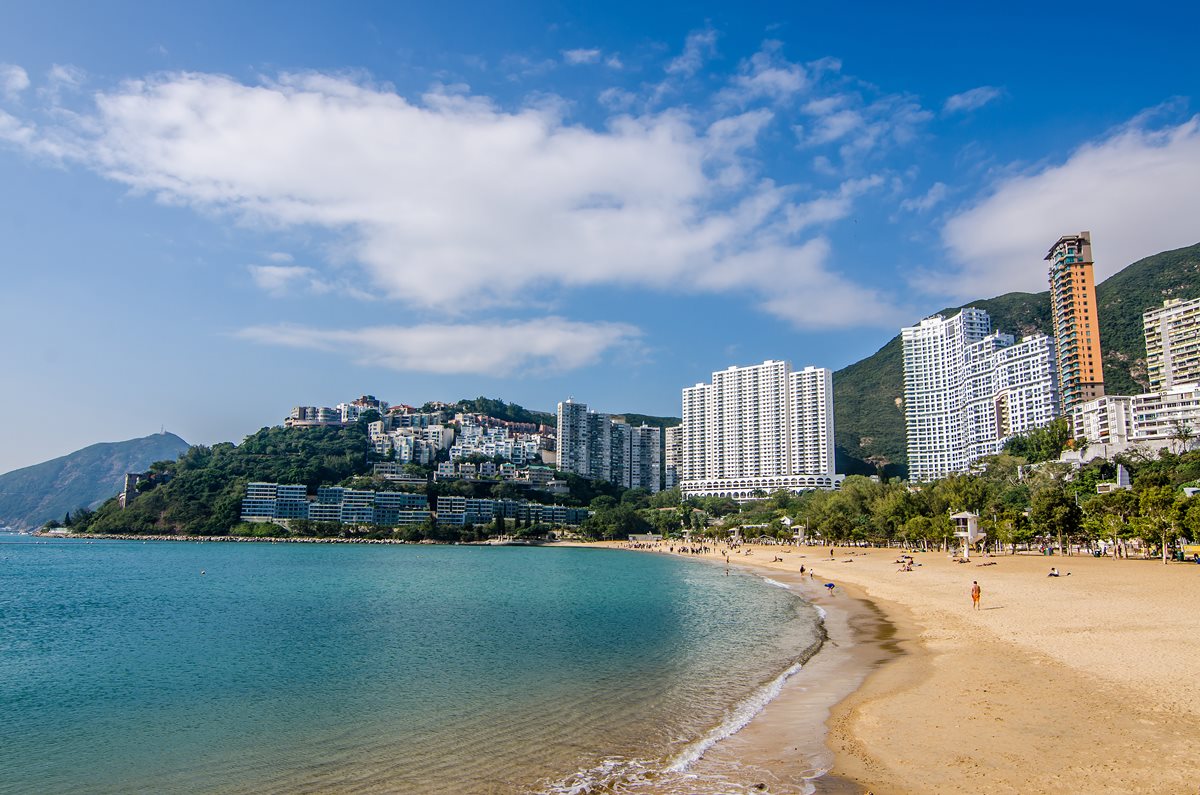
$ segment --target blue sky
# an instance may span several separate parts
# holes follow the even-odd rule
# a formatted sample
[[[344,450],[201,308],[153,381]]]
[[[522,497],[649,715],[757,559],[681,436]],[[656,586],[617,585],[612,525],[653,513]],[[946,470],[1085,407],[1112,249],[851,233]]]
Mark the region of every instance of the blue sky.
[[[1130,6],[1010,4],[1001,16],[984,15],[965,4],[442,4],[257,4],[43,3],[7,6],[0,34],[0,332],[5,340],[0,408],[10,420],[0,438],[0,472],[97,442],[143,435],[164,426],[196,444],[238,439],[301,404],[329,405],[365,393],[409,403],[485,394],[546,410],[569,395],[602,410],[678,415],[680,390],[727,366],[776,358],[837,368],[870,354],[905,325],[947,304],[1044,286],[1044,251],[1061,234],[1090,229],[1101,278],[1145,255],[1199,241],[1200,125],[1197,115],[1196,7],[1187,4]]]

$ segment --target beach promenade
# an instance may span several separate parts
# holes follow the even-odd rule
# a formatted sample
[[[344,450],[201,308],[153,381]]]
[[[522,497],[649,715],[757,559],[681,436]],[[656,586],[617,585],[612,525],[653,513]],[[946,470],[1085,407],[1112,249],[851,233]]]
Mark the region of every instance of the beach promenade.
[[[834,755],[832,790],[886,793],[966,792],[1197,793],[1200,782],[1196,740],[1200,732],[1200,565],[1086,557],[996,556],[956,564],[943,552],[916,553],[913,571],[899,571],[898,550],[835,548],[794,548],[745,546],[729,557],[734,565],[749,567],[796,584],[801,565],[817,574],[804,577],[803,594],[828,609],[866,599],[895,627],[898,653],[876,666],[856,690],[831,710],[827,742]],[[786,742],[774,701],[756,721],[772,728],[758,734],[762,753],[775,759]],[[973,610],[969,591],[976,580],[983,591],[979,610]],[[740,753],[757,753],[743,738]],[[1064,576],[1047,577],[1052,565]],[[823,586],[829,581],[837,586],[830,595]],[[705,556],[723,562],[720,551]],[[753,735],[755,721],[743,731]]]

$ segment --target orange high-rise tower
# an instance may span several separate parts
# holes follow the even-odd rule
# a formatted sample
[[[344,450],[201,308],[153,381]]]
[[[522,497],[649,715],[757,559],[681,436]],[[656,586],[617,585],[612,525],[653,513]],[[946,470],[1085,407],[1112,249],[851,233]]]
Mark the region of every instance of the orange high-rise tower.
[[[1057,343],[1059,384],[1063,413],[1068,414],[1075,405],[1103,396],[1104,390],[1100,339],[1091,247],[1090,232],[1085,231],[1075,235],[1063,236],[1051,247],[1045,259],[1050,263],[1049,274],[1054,330]]]

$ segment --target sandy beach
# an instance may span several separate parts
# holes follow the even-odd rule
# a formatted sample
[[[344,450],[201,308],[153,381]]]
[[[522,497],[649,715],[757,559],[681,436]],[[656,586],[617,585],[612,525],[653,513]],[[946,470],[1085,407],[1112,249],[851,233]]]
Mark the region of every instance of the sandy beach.
[[[827,721],[833,773],[819,786],[825,792],[917,793],[963,792],[1196,793],[1200,784],[1200,762],[1195,743],[1200,734],[1200,640],[1197,604],[1200,593],[1200,565],[1083,557],[997,556],[956,564],[943,552],[916,553],[912,572],[898,571],[897,550],[829,548],[744,547],[730,560],[788,583],[831,611],[830,644],[785,691],[739,734],[713,749],[712,754],[737,754],[752,768],[785,765],[799,700]],[[849,689],[830,712],[811,699],[814,668],[870,670],[869,676],[840,677],[838,686]],[[829,665],[848,640],[860,647],[856,658]],[[892,636],[880,641],[877,622],[862,625],[877,610]],[[982,588],[981,609],[973,611],[969,590],[976,579]],[[816,578],[798,576],[801,565],[816,571]],[[838,586],[832,595],[823,592],[826,581]],[[1064,576],[1047,577],[1052,565]]]

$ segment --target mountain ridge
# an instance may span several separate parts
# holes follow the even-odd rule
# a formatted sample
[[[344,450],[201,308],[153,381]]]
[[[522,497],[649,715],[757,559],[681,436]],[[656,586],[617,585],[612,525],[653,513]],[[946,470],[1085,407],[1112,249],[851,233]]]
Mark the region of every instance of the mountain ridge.
[[[124,441],[96,443],[56,458],[0,474],[0,524],[22,529],[37,527],[52,519],[62,519],[67,512],[83,508],[93,508],[120,491],[126,472],[143,471],[156,461],[174,460],[191,446],[173,433],[163,432]]]

